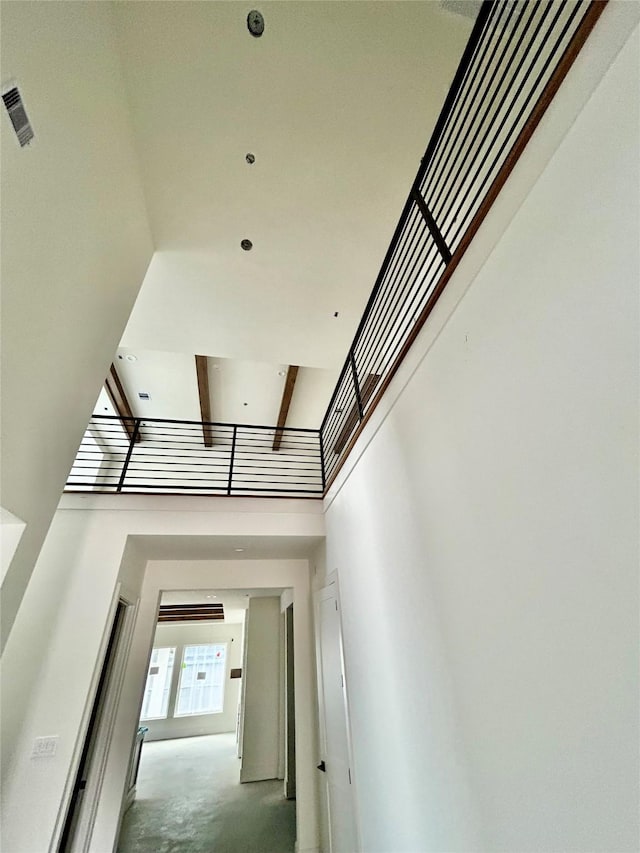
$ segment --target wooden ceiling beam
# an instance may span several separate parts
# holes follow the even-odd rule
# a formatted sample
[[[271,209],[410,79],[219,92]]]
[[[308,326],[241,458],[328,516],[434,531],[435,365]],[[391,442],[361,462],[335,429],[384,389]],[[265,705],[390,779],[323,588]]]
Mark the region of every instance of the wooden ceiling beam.
[[[219,620],[224,620],[224,611],[222,603],[214,603],[212,604],[176,605],[161,605],[159,609],[158,618],[158,623],[168,622]]]
[[[203,425],[203,438],[205,447],[213,447],[213,433],[210,425],[211,417],[210,397],[207,356],[195,355],[195,359],[201,418]]]
[[[291,364],[288,368],[277,424],[273,445],[273,451],[279,451],[283,435],[283,429],[285,426],[292,397],[299,368],[300,367]]]
[[[133,437],[135,427],[134,422],[134,417],[125,392],[116,370],[115,366],[112,362],[109,373],[105,381],[104,386],[108,396],[130,439]],[[139,442],[142,437],[138,434],[136,441]]]

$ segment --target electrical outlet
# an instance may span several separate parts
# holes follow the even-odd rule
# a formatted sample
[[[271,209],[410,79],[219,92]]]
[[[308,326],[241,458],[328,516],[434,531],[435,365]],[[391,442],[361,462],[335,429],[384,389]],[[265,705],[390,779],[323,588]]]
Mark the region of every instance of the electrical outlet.
[[[56,752],[59,736],[53,736],[39,737],[35,739],[31,756],[33,758],[49,758],[54,756]]]

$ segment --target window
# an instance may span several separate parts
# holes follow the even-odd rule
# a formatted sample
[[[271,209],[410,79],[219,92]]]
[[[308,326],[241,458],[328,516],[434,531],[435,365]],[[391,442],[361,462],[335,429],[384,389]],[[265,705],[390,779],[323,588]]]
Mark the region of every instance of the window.
[[[223,712],[224,688],[226,665],[226,644],[213,644],[209,645],[185,645],[176,705],[175,716],[219,713]]]
[[[154,648],[151,657],[145,688],[141,716],[141,720],[154,719],[163,719],[167,717],[170,687],[176,649],[175,648]]]

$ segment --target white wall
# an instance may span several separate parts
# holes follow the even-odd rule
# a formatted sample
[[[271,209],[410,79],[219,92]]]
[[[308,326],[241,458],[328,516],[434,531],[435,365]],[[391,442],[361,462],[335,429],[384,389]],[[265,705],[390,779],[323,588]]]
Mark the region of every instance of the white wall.
[[[139,608],[91,849],[99,853],[110,850],[115,842],[126,770],[136,729],[161,589],[293,587],[297,611],[297,671],[298,755],[303,764],[302,781],[298,783],[298,821],[302,850],[314,848],[316,820],[312,770],[312,695],[309,584],[307,560],[230,560],[226,562],[150,563],[145,573],[150,548],[166,537],[175,553],[203,540],[213,551],[217,536],[240,536],[250,550],[253,536],[260,542],[321,536],[325,527],[320,505],[309,501],[203,498],[76,496],[63,498],[64,508],[57,512],[37,564],[15,628],[25,640],[21,647],[7,646],[3,660],[5,684],[13,687],[3,722],[3,849],[18,853],[46,850],[62,824],[61,804],[65,801],[79,756],[106,635],[109,612],[115,597],[120,593]],[[29,756],[35,736],[59,735],[55,757],[34,762]],[[23,699],[19,686],[23,665],[35,673],[31,695]]]
[[[2,505],[25,522],[27,526],[2,587],[2,636],[5,641],[24,593],[82,435],[147,268],[153,250],[133,144],[112,19],[112,4],[89,2],[15,2],[2,7],[2,82],[17,79],[36,137],[29,148],[20,149],[4,109],[1,117],[2,171]]]
[[[142,720],[141,724],[149,729],[145,737],[146,741],[230,732],[236,729],[240,679],[230,679],[230,669],[242,667],[242,624],[228,624],[224,622],[159,624],[156,629],[152,648],[174,647],[176,651],[170,689],[167,718]],[[200,714],[178,717],[174,716],[183,650],[186,645],[200,645],[222,643],[227,643],[223,704],[223,711],[212,714]]]
[[[638,847],[638,305],[638,63],[637,29],[536,182],[467,291],[464,262],[388,395],[396,404],[379,411],[327,502],[327,568],[339,574],[358,798],[365,851],[636,851]],[[545,122],[518,167],[516,187],[547,143]],[[507,186],[478,241],[513,202]],[[552,122],[574,94],[569,79],[551,113]],[[576,67],[579,76],[590,61],[589,46]],[[592,50],[606,32],[608,9]]]
[[[279,755],[281,740],[280,722],[281,688],[281,630],[280,597],[261,597],[250,599],[247,615],[247,636],[245,680],[242,751],[241,782],[249,782],[279,777]]]
[[[0,562],[1,566],[0,583],[5,577],[25,528],[25,522],[6,510],[0,506],[0,546],[1,558]]]

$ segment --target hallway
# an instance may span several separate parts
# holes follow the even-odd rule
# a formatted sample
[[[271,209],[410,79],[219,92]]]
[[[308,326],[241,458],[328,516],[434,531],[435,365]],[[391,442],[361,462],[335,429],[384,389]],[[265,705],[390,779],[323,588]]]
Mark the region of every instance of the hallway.
[[[239,783],[240,762],[236,755],[235,733],[152,742],[144,744],[137,784],[137,798],[124,816],[117,853],[284,853],[293,852],[295,843],[295,801],[284,800],[282,780],[274,780],[244,784]]]

